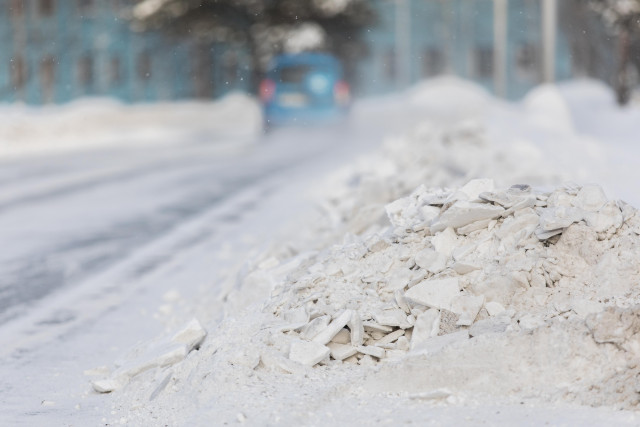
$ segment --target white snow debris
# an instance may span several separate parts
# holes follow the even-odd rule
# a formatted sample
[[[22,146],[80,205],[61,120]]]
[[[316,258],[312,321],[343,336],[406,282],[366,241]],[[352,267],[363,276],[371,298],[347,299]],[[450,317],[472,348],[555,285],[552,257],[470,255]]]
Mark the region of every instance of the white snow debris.
[[[96,391],[104,393],[115,391],[121,388],[137,375],[152,368],[172,366],[180,362],[196,347],[200,344],[206,336],[206,332],[197,319],[193,319],[170,337],[144,343],[127,355],[118,368],[107,378],[92,381],[92,385]]]
[[[330,352],[330,348],[327,347],[314,341],[296,341],[291,344],[291,348],[289,354],[289,358],[293,361],[308,366],[313,366],[320,362],[329,356]]]
[[[356,354],[358,352],[357,347],[350,345],[341,344],[333,342],[331,342],[327,345],[331,352],[331,357],[335,360],[341,361]]]
[[[431,233],[436,233],[444,230],[449,227],[456,229],[478,221],[497,218],[505,212],[503,207],[482,203],[463,201],[461,200],[456,202],[437,218],[431,225]]]
[[[327,344],[351,321],[353,314],[353,310],[345,310],[335,319],[323,330],[317,335],[313,339],[313,341],[322,344]]]
[[[411,349],[416,348],[429,339],[438,335],[440,328],[440,311],[436,309],[429,309],[417,317],[414,327],[411,342]]]
[[[487,311],[490,316],[495,316],[505,311],[505,309],[500,303],[493,301],[485,303],[485,307]]]
[[[459,278],[448,278],[446,279],[430,279],[422,282],[408,290],[405,294],[405,298],[411,303],[418,304],[429,307],[448,310],[451,311],[451,305],[454,300],[460,293]]]

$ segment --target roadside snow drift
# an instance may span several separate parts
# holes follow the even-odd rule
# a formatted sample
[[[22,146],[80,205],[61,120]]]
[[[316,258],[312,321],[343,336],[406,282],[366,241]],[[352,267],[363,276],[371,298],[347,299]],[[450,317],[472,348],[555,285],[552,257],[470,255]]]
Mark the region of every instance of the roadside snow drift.
[[[637,410],[640,363],[640,216],[635,208],[621,201],[610,200],[598,185],[561,184],[539,149],[523,142],[498,146],[487,137],[480,122],[467,121],[447,129],[424,124],[403,137],[390,139],[381,150],[327,181],[319,216],[293,232],[293,238],[262,254],[242,272],[228,301],[251,300],[257,302],[241,310],[239,304],[229,304],[229,315],[221,324],[207,326],[208,337],[181,362],[130,375],[131,383],[118,393],[115,407],[132,422],[145,423],[155,419],[177,424],[241,422],[327,425],[336,422],[383,423],[389,413],[395,421],[417,421],[442,405],[453,405],[453,412],[440,413],[443,422],[460,423],[466,408],[527,403],[546,408],[563,403]],[[547,94],[528,104],[538,112]],[[532,420],[543,421],[539,412]]]
[[[255,137],[261,130],[261,109],[256,100],[244,94],[233,93],[215,102],[203,102],[191,101],[150,104],[138,104],[126,105],[110,99],[82,99],[64,105],[41,107],[33,107],[16,104],[0,106],[0,157],[13,156],[102,147],[114,145],[125,146],[150,143],[175,143],[190,139],[209,138],[213,135],[233,137]]]

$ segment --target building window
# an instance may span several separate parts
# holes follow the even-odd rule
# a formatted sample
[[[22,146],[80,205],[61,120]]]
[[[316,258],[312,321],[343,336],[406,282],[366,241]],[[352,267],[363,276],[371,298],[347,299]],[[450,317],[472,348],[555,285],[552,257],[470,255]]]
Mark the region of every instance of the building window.
[[[55,58],[50,56],[45,58],[41,61],[40,70],[40,78],[42,90],[43,101],[48,102],[53,101],[55,88],[55,67],[56,63]]]
[[[76,0],[78,13],[82,16],[90,15],[93,13],[94,9],[94,1],[92,0]]]
[[[113,56],[110,61],[109,66],[109,76],[110,84],[113,86],[119,85],[122,81],[122,74],[121,61],[119,57]]]
[[[49,16],[53,15],[55,7],[55,0],[39,0],[39,15],[42,16]]]
[[[94,64],[93,57],[89,55],[85,55],[79,59],[77,65],[78,81],[81,86],[85,87],[89,87],[93,85],[94,79]]]
[[[238,62],[237,55],[233,52],[227,52],[223,55],[224,73],[224,78],[225,84],[229,85],[233,85],[236,83],[238,76]]]
[[[537,63],[538,65],[538,51],[536,45],[529,43],[523,43],[517,48],[515,57],[516,67],[516,72],[518,77],[527,79],[536,78],[538,73]]]
[[[27,67],[25,61],[23,57],[18,56],[11,59],[10,64],[10,71],[11,75],[12,85],[14,89],[19,89],[23,88],[26,84],[28,79],[27,72]]]
[[[397,75],[396,68],[396,61],[395,52],[393,48],[389,48],[384,52],[383,57],[383,73],[384,77],[388,80],[395,80]]]
[[[144,52],[139,55],[137,63],[137,70],[138,76],[140,80],[148,80],[151,78],[152,66],[150,53]]]
[[[474,63],[475,73],[476,77],[483,78],[489,78],[492,76],[493,68],[493,59],[494,55],[493,48],[489,47],[477,47],[474,52]]]
[[[198,98],[209,98],[214,94],[213,69],[213,57],[211,47],[206,44],[199,44],[193,48],[191,55],[192,65],[194,96]],[[225,69],[222,73],[226,73]]]
[[[20,17],[24,15],[24,5],[23,0],[11,0],[9,7],[10,12],[13,17]]]
[[[440,49],[434,47],[430,47],[424,50],[423,65],[423,76],[428,77],[440,74],[444,71],[445,67],[444,54]]]

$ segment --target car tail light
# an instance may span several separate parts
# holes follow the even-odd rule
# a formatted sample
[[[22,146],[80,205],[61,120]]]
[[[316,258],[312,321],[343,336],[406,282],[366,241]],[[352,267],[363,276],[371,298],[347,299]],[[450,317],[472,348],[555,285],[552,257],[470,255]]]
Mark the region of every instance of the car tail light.
[[[272,100],[275,94],[276,86],[274,81],[269,79],[264,79],[260,85],[259,92],[260,98],[263,103],[266,103]]]
[[[350,99],[350,91],[349,86],[346,82],[341,80],[336,83],[334,87],[334,98],[338,104],[345,105],[349,103]]]

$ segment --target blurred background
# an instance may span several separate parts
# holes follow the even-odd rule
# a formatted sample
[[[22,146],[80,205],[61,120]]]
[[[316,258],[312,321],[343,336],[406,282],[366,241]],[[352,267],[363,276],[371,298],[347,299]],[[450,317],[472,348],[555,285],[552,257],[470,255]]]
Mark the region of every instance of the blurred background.
[[[81,411],[68,389],[86,390],[87,380],[78,369],[110,364],[122,350],[157,333],[158,320],[169,323],[193,309],[210,317],[220,315],[223,298],[237,284],[238,270],[251,271],[251,253],[268,245],[277,230],[312,212],[318,200],[344,205],[344,219],[333,208],[320,210],[322,221],[357,222],[360,196],[386,221],[382,205],[415,189],[394,184],[405,159],[432,178],[427,185],[452,186],[473,178],[494,178],[500,187],[520,183],[551,187],[567,181],[601,184],[609,196],[638,206],[640,105],[636,98],[640,60],[640,0],[0,0],[0,359],[2,373],[0,425],[35,425],[33,415],[47,417],[43,425],[96,424],[94,407],[110,401],[83,401]],[[346,171],[332,184],[325,177],[341,167]],[[430,150],[433,141],[442,142],[437,154]],[[48,400],[69,404],[43,408]],[[357,170],[375,171],[373,180]],[[294,249],[286,249],[282,259],[295,255]],[[392,192],[375,183],[389,181]],[[255,279],[266,290],[271,282]],[[177,291],[185,297],[172,305]],[[463,149],[451,150],[454,139]],[[311,190],[322,186],[321,197]]]
[[[34,104],[64,103],[80,97],[105,96],[129,102],[221,97],[231,91],[257,92],[260,79],[274,55],[285,52],[328,51],[340,58],[353,93],[359,96],[381,94],[408,87],[419,80],[443,74],[454,75],[477,82],[499,96],[515,101],[538,83],[586,76],[597,78],[616,88],[619,103],[627,103],[636,84],[640,57],[638,23],[639,6],[636,0],[140,0],[3,0],[0,11],[0,101]]]

